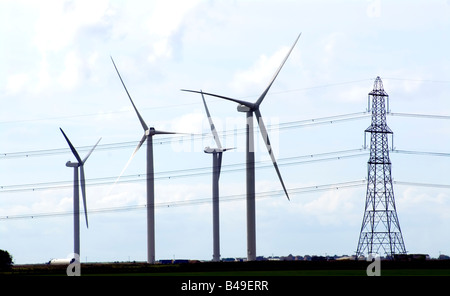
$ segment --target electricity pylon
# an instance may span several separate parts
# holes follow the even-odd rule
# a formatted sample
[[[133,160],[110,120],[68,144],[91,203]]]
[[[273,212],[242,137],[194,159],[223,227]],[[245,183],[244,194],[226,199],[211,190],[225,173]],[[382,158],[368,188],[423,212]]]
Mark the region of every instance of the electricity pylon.
[[[384,90],[380,77],[376,77],[373,90],[369,94],[369,101],[372,97],[372,122],[370,127],[364,131],[371,133],[370,152],[370,157],[368,163],[368,170],[367,189],[364,215],[358,244],[356,253],[357,258],[362,255],[376,254],[382,256],[392,257],[396,254],[406,254],[406,251],[396,210],[391,172],[391,162],[389,157],[388,138],[388,134],[393,134],[386,121],[386,110],[385,103],[389,104],[389,96]]]

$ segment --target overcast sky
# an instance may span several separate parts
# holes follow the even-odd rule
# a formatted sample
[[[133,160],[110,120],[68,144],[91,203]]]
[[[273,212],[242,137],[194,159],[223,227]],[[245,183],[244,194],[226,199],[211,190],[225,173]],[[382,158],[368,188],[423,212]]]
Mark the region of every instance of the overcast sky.
[[[448,176],[450,137],[450,76],[450,1],[199,1],[0,1],[0,103],[0,248],[10,252],[16,263],[42,263],[54,258],[65,258],[73,252],[72,183],[73,171],[64,164],[75,160],[58,128],[63,129],[83,157],[101,136],[101,142],[85,164],[89,228],[81,221],[81,261],[146,261],[145,146],[140,150],[124,173],[120,183],[112,184],[124,167],[144,133],[110,60],[112,56],[136,105],[147,124],[161,130],[181,132],[187,135],[155,137],[156,260],[178,258],[212,260],[211,156],[203,152],[204,146],[214,146],[200,96],[179,91],[184,88],[206,91],[251,101],[255,101],[264,89],[298,34],[302,35],[263,103],[261,108],[291,201],[287,201],[257,129],[255,133],[257,170],[256,174],[257,256],[355,254],[364,210],[368,150],[363,150],[365,129],[371,124],[367,113],[367,98],[376,77],[380,76],[390,97],[388,124],[394,132],[395,153],[391,151],[392,171],[397,210],[406,248],[409,253],[450,254],[450,187],[417,186],[421,184],[450,185]],[[224,146],[237,148],[224,154],[220,188],[221,257],[246,257],[245,180],[245,115],[236,111],[236,104],[207,96],[208,106]],[[444,117],[393,116],[397,113],[439,115]]]

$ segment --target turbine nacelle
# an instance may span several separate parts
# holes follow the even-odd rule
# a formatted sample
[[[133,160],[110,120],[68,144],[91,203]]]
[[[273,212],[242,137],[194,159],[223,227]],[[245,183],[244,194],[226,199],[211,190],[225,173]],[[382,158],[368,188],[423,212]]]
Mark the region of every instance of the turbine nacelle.
[[[228,150],[235,149],[233,148],[212,148],[208,146],[204,148],[204,152],[207,153],[211,154],[212,153],[220,153],[224,152]]]
[[[72,167],[76,168],[74,167],[78,167],[81,165],[77,162],[75,162],[67,161],[66,164],[67,167]]]
[[[207,153],[215,153],[222,152],[222,149],[216,148],[211,148],[208,146],[204,148],[204,152]]]
[[[253,111],[253,107],[252,109],[251,107],[247,105],[239,104],[237,107],[237,111],[240,112],[248,112]]]

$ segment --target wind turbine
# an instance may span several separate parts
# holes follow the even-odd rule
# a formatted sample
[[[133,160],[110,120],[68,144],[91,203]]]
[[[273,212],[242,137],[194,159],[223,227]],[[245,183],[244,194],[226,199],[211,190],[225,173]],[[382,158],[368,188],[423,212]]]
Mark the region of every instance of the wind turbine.
[[[147,141],[147,186],[147,262],[152,264],[155,263],[155,225],[154,202],[154,176],[153,153],[153,142],[152,140],[154,135],[171,134],[175,134],[177,133],[156,130],[152,127],[149,128],[138,111],[124,83],[112,57],[111,58],[112,62],[124,88],[142,126],[144,130],[144,134],[138,145],[119,176],[120,177],[145,141]]]
[[[204,94],[235,102],[239,104],[237,108],[238,112],[242,112],[246,113],[247,122],[246,125],[246,192],[247,214],[247,257],[248,261],[252,261],[256,260],[256,236],[255,201],[255,169],[253,123],[253,114],[256,114],[258,124],[265,144],[286,196],[289,201],[289,196],[280,172],[272,150],[266,127],[265,126],[259,108],[261,104],[282,68],[296,44],[302,33],[300,33],[276,72],[269,84],[260,96],[256,102],[250,102],[201,91],[187,90],[181,90],[185,91]]]
[[[73,193],[74,197],[73,201],[74,213],[74,254],[80,256],[80,221],[79,212],[80,214],[79,205],[79,185],[81,182],[81,187],[83,202],[86,224],[88,229],[88,219],[87,212],[86,195],[85,182],[84,165],[86,161],[100,141],[101,137],[89,152],[83,160],[81,158],[75,148],[70,141],[62,129],[60,128],[61,131],[77,161],[78,162],[74,162],[68,161],[66,164],[67,167],[74,167],[74,176]],[[78,167],[80,170],[80,177],[79,179]]]
[[[206,102],[204,98],[203,93],[201,93],[203,102],[210,126],[217,148],[210,148],[209,146],[204,149],[204,153],[212,154],[213,160],[213,165],[212,163],[213,171],[212,182],[213,216],[213,261],[220,261],[220,242],[219,219],[219,181],[221,168],[222,158],[222,153],[233,148],[222,148],[222,146],[207,106]]]

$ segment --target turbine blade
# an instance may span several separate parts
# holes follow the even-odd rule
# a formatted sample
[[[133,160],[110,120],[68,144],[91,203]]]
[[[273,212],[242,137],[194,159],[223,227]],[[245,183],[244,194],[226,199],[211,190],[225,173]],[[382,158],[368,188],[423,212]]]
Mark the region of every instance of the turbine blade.
[[[88,229],[88,222],[87,209],[86,194],[86,190],[84,169],[84,165],[82,163],[80,166],[80,180],[82,195],[84,209],[85,215],[86,225]]]
[[[218,160],[218,178],[220,178],[221,169],[222,161],[222,154],[224,153],[220,152],[217,154]]]
[[[82,161],[82,163],[83,165],[92,153],[102,138],[100,138],[97,142],[85,157]]]
[[[114,187],[121,177],[125,171],[127,167],[128,167],[132,160],[135,156],[137,152],[143,144],[147,138],[148,137],[145,133],[144,135],[140,141],[138,145],[135,149],[133,153],[128,161],[122,170],[120,174],[112,186],[110,191],[108,192],[111,192],[113,187]]]
[[[154,133],[155,135],[170,134],[179,134],[181,133],[171,132],[163,131],[155,130]]]
[[[206,102],[204,98],[203,92],[201,92],[203,102],[207,115],[210,126],[213,136],[218,148],[220,149],[222,148],[219,137],[214,124],[213,122],[207,106]]]
[[[275,157],[274,157],[270,142],[268,135],[267,130],[264,124],[261,113],[260,112],[258,108],[255,112],[257,117],[257,120],[263,139],[269,154],[280,181],[288,200],[290,200],[288,193],[280,173]]]
[[[262,102],[278,75],[288,58],[296,44],[301,35],[301,33],[300,33],[292,46],[286,56],[277,70],[271,81],[267,87],[261,95],[255,104],[257,106],[259,106]]]
[[[217,97],[223,99],[235,102],[246,106],[252,109],[256,105],[253,103],[237,99],[230,98],[228,97],[210,93],[200,91],[196,91],[192,90],[181,89],[181,91],[197,93],[204,94],[211,96]]]
[[[127,89],[119,72],[112,57],[111,58],[112,62],[118,75],[125,90],[129,98],[136,113],[142,126],[144,128],[144,132],[148,130],[148,127],[138,111]]]
[[[61,127],[60,129],[68,144],[72,152],[76,158],[79,164],[83,163],[82,162],[82,161],[78,153],[75,148],[70,141],[62,129]]]

